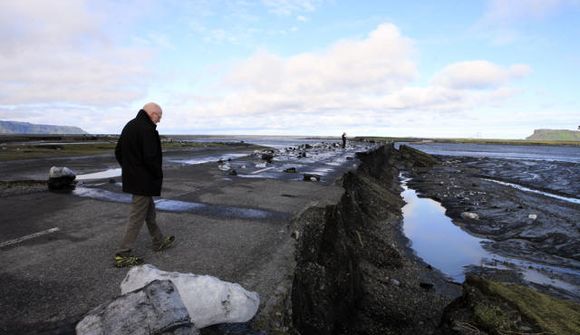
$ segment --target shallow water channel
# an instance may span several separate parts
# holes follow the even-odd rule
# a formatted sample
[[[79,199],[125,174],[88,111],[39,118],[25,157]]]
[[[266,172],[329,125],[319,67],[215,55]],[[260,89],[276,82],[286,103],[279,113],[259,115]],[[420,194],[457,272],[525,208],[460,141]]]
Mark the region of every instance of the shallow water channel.
[[[402,185],[404,190],[401,194],[406,204],[402,209],[404,221],[404,233],[411,242],[412,249],[425,261],[450,277],[455,281],[460,282],[464,281],[464,267],[469,265],[480,264],[482,259],[492,256],[482,247],[483,240],[470,235],[454,224],[451,219],[445,215],[445,208],[438,202],[431,199],[418,197],[416,191],[408,187],[406,183],[409,179],[402,179]]]
[[[566,276],[578,277],[580,272],[572,269],[550,266],[517,259],[504,257],[490,252],[483,247],[494,242],[473,236],[453,223],[452,219],[445,215],[445,208],[438,202],[431,199],[418,197],[416,191],[407,186],[408,179],[402,177],[401,184],[404,190],[401,194],[406,204],[402,209],[403,215],[403,230],[405,235],[410,241],[411,247],[417,255],[427,263],[439,270],[456,282],[464,282],[466,267],[477,266],[500,269],[511,269],[520,273],[523,280],[537,284],[554,287],[566,291],[573,296],[580,297],[580,287],[574,284],[554,278],[545,273],[556,273]]]

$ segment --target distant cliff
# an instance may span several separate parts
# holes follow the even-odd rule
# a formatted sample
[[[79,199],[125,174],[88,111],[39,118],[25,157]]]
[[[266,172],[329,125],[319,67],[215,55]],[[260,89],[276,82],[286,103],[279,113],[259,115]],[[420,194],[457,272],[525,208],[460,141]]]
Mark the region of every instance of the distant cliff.
[[[572,130],[543,129],[536,129],[532,135],[526,138],[526,140],[538,140],[559,141],[580,141],[580,131]]]
[[[38,124],[34,124],[26,122],[6,121],[0,121],[0,134],[89,134],[82,129],[78,127],[68,126],[48,125]]]

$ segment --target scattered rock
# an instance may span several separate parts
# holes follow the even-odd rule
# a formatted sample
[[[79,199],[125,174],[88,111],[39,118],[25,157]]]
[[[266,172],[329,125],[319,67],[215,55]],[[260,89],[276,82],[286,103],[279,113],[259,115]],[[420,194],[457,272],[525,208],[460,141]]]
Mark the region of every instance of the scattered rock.
[[[144,287],[121,296],[90,311],[76,326],[76,334],[106,335],[111,334],[121,335],[128,334],[161,334],[188,335],[199,334],[199,332],[193,325],[187,310],[174,284],[169,280],[154,280]]]
[[[264,160],[269,163],[272,163],[274,156],[273,152],[265,152],[261,154],[261,159]]]
[[[465,219],[479,220],[479,215],[477,213],[469,212],[462,212],[461,215],[462,218]]]
[[[196,327],[203,328],[210,325],[224,323],[247,322],[257,313],[260,299],[257,293],[245,290],[240,284],[222,281],[215,277],[204,275],[197,275],[189,273],[166,272],[148,264],[140,266],[134,267],[130,270],[121,284],[122,293],[133,291],[155,280],[162,279],[171,280],[177,289],[190,315],[192,321]]]
[[[295,239],[295,240],[299,240],[300,234],[301,233],[297,230],[294,230],[291,235],[291,237]]]
[[[69,191],[75,188],[76,182],[76,174],[72,170],[67,167],[58,167],[54,166],[49,169],[48,189],[52,191]]]
[[[530,220],[536,220],[538,216],[537,214],[529,214],[528,217]]]
[[[424,289],[428,290],[433,288],[434,285],[432,283],[420,282],[419,286]]]
[[[230,166],[228,163],[222,163],[224,164],[220,164],[219,163],[218,168],[223,171],[227,171],[230,170],[231,167]]]
[[[237,176],[238,174],[236,170],[234,169],[232,169],[229,173],[229,175],[233,176]]]
[[[320,181],[321,177],[320,175],[305,173],[303,176],[303,180],[306,181],[311,181],[315,182]]]

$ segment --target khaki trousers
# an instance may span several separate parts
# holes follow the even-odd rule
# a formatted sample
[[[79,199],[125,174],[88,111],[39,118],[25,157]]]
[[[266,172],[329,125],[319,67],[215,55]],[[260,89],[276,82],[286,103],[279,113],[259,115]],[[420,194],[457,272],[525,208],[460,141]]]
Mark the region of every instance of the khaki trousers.
[[[135,242],[143,225],[145,221],[151,237],[155,246],[162,242],[163,236],[156,222],[156,212],[153,197],[149,196],[133,195],[129,221],[127,225],[125,235],[116,254],[125,255],[129,255],[134,247]]]

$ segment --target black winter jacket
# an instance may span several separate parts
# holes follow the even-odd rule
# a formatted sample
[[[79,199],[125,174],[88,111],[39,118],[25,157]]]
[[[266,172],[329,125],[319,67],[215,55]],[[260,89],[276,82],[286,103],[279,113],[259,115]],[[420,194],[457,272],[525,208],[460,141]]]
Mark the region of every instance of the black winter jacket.
[[[123,192],[139,195],[150,196],[160,196],[163,177],[162,168],[162,154],[160,138],[156,126],[144,110],[140,110],[136,117],[127,123],[123,129],[115,149],[115,156],[122,168],[122,174]]]

